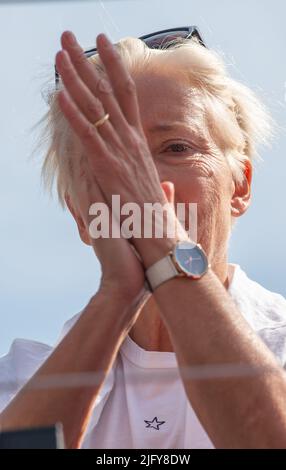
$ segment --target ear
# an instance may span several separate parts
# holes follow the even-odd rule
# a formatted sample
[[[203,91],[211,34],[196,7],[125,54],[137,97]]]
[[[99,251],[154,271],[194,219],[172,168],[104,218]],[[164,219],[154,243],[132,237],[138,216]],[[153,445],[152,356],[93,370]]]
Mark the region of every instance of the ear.
[[[247,210],[250,204],[251,200],[251,192],[252,172],[253,168],[251,162],[248,158],[244,163],[244,176],[243,181],[239,184],[233,182],[234,189],[231,201],[231,213],[232,217],[239,217],[244,214]]]
[[[84,221],[79,213],[75,208],[71,201],[70,197],[66,192],[64,197],[66,204],[68,208],[76,222],[81,240],[86,244],[90,246],[91,244],[88,232],[88,229],[85,224]]]

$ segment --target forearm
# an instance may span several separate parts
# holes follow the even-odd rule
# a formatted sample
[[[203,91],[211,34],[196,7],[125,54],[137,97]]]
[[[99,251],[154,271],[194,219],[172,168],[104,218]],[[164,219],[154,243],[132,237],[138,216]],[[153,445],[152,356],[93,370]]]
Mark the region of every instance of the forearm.
[[[122,297],[112,298],[112,291],[108,299],[108,294],[99,292],[89,303],[74,326],[31,380],[26,384],[0,416],[1,429],[12,429],[50,425],[60,421],[63,425],[66,447],[78,447],[85,429],[94,402],[99,392],[104,380],[114,361],[120,346],[131,326],[134,318],[134,311],[138,310],[138,302],[145,300],[141,297],[131,307]],[[41,389],[41,380],[47,382],[50,376],[53,385],[53,378],[58,377],[62,380],[71,374],[96,373],[96,380],[86,385],[76,381],[74,388],[59,384],[60,385]]]
[[[232,447],[273,448],[286,446],[286,410],[285,406],[286,386],[286,379],[282,368],[278,365],[274,356],[252,330],[237,309],[231,298],[215,274],[211,270],[198,281],[176,278],[161,285],[154,293],[173,343],[187,395],[195,411],[216,447]],[[202,366],[201,373],[215,373],[214,365],[235,364],[246,367],[245,376],[235,376],[235,366],[226,369],[226,378],[212,376],[208,379],[188,375],[186,367],[194,367],[193,372],[200,372],[195,366]],[[261,373],[262,369],[267,369],[266,373]],[[233,370],[233,377],[228,373]],[[269,369],[273,369],[273,373],[269,373]]]

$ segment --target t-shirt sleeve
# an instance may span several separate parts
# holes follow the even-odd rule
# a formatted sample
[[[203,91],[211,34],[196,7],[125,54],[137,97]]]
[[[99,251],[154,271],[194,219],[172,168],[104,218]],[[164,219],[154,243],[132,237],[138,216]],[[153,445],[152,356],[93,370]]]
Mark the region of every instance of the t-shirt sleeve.
[[[8,353],[4,356],[0,358],[0,412],[7,407],[10,402],[27,381],[32,377],[37,370],[49,356],[53,349],[52,347],[42,343],[21,339],[15,339],[12,344]]]
[[[8,354],[0,358],[0,413],[6,408],[19,391],[29,380],[47,359],[54,349],[54,348],[45,344],[22,339],[17,339],[13,341]],[[82,447],[89,447],[89,442],[90,436],[99,419],[104,406],[114,385],[114,375],[115,363],[114,363],[104,382],[96,399],[93,404],[90,417],[84,437]],[[65,333],[71,328],[67,328]]]

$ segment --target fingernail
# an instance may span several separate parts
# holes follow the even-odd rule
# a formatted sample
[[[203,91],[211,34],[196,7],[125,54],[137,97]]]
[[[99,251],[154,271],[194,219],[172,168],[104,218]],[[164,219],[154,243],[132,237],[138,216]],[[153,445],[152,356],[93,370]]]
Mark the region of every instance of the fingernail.
[[[110,47],[111,44],[109,40],[105,34],[103,33],[100,34],[100,39],[103,46],[103,47],[107,48]]]
[[[66,34],[66,38],[67,42],[71,45],[74,45],[76,43],[76,39],[74,35],[71,31],[68,31]]]

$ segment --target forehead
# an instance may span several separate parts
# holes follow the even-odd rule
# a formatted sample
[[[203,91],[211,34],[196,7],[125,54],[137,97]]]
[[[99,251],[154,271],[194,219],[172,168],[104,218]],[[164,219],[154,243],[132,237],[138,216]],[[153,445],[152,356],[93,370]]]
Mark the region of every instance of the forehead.
[[[154,127],[160,123],[176,123],[195,125],[202,118],[202,114],[197,91],[189,84],[187,79],[175,72],[145,71],[137,74],[133,77],[136,85],[137,93],[139,104],[143,127],[148,128]]]

